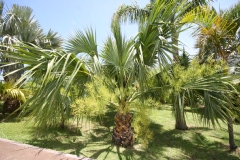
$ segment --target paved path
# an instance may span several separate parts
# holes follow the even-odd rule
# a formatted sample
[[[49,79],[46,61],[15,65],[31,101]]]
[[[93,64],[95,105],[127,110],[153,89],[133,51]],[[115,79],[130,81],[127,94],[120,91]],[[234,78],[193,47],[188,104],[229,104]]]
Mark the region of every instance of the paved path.
[[[25,144],[21,144],[13,141],[0,138],[0,160],[91,160],[91,159],[83,157],[77,157],[76,155],[66,154],[56,151],[48,149],[41,148],[30,145]]]

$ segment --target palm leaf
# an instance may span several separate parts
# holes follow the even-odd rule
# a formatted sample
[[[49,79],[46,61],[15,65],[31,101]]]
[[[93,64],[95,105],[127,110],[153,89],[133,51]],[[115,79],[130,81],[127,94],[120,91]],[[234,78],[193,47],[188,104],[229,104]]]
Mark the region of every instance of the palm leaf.
[[[96,56],[98,57],[98,53],[96,39],[96,33],[94,33],[92,29],[86,29],[85,32],[79,31],[81,30],[76,30],[74,33],[74,35],[70,35],[66,44],[66,50],[73,53],[77,54],[79,53],[83,53],[87,54],[91,57]]]
[[[6,57],[10,57],[15,60],[21,60],[22,64],[27,64],[28,71],[24,73],[20,79],[15,83],[18,84],[24,83],[26,79],[30,79],[35,80],[39,84],[39,88],[35,92],[32,98],[29,99],[25,104],[21,106],[23,116],[29,112],[38,126],[47,126],[47,127],[59,125],[61,119],[69,117],[69,112],[66,112],[66,110],[70,110],[70,99],[62,97],[68,97],[73,87],[79,87],[79,92],[81,92],[81,85],[85,83],[88,78],[89,74],[82,61],[77,58],[75,54],[69,53],[59,50],[52,50],[42,49],[35,46],[31,46],[24,44],[12,46],[14,47],[14,52],[10,51],[4,51]],[[75,95],[71,96],[71,98],[78,96],[74,93]],[[41,73],[41,77],[35,78],[40,75],[38,74]]]

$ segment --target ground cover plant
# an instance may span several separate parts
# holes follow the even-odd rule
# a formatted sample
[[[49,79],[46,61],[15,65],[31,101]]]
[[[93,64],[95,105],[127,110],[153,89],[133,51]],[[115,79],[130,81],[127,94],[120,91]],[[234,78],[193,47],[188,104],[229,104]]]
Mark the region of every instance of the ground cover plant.
[[[148,111],[151,121],[150,127],[153,133],[153,137],[149,141],[148,146],[143,146],[137,141],[132,147],[126,148],[120,147],[113,144],[111,138],[111,131],[114,125],[110,117],[114,116],[116,112],[108,112],[106,116],[99,122],[93,122],[90,124],[88,120],[83,120],[84,123],[78,127],[73,125],[67,125],[65,130],[60,129],[38,130],[30,123],[26,123],[25,119],[19,120],[15,117],[7,119],[1,115],[0,132],[0,137],[45,148],[49,148],[63,152],[89,157],[95,159],[177,159],[199,159],[203,160],[216,159],[224,159],[235,160],[239,159],[239,153],[229,153],[228,141],[228,137],[226,125],[222,124],[223,128],[219,128],[205,127],[195,121],[191,113],[187,111],[187,121],[189,129],[190,130],[184,131],[174,129],[175,120],[170,106],[164,106],[159,108],[149,109]],[[240,143],[240,129],[239,124],[234,124],[234,132],[237,145]]]

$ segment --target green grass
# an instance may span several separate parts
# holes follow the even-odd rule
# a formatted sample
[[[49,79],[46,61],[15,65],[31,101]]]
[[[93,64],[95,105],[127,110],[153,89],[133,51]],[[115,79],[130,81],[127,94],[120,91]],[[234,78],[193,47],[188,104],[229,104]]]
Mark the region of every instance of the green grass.
[[[55,129],[42,131],[33,127],[31,123],[26,124],[26,118],[20,122],[13,117],[0,123],[0,137],[45,148],[49,148],[67,153],[75,154],[79,156],[84,156],[96,159],[100,159],[113,160],[117,159],[124,160],[137,159],[150,160],[167,159],[176,160],[180,159],[199,160],[226,160],[238,160],[240,157],[237,153],[228,153],[228,133],[226,129],[226,125],[222,124],[222,128],[216,128],[216,129],[205,127],[193,120],[192,113],[188,113],[187,123],[190,129],[186,131],[174,130],[174,120],[170,108],[166,107],[161,109],[153,109],[148,112],[152,122],[150,127],[154,134],[153,139],[145,149],[141,144],[136,143],[133,148],[124,148],[113,145],[111,141],[111,132],[114,124],[113,119],[114,113],[108,113],[106,117],[101,121],[101,125],[96,122],[89,123],[85,122],[77,128],[76,125],[68,125],[65,130]],[[236,144],[240,145],[240,125],[234,125],[235,138]],[[0,115],[1,120],[5,118],[4,116]]]

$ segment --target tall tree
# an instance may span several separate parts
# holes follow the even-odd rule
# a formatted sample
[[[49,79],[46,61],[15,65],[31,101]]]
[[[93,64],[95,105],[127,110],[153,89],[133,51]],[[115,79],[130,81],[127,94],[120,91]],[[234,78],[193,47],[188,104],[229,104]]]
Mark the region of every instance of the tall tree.
[[[55,33],[51,30],[46,34],[43,33],[43,29],[40,26],[39,21],[35,20],[33,15],[33,11],[30,7],[24,6],[20,6],[16,4],[13,4],[10,9],[9,9],[4,12],[4,4],[2,0],[0,4],[1,10],[0,35],[1,39],[1,43],[6,45],[5,49],[10,49],[6,46],[9,46],[13,44],[17,41],[21,41],[23,42],[35,44],[44,48],[53,48],[60,47],[61,43],[61,38],[57,36],[57,33]],[[5,75],[10,72],[16,69],[22,70],[17,73],[13,74],[9,77],[6,78],[11,79],[19,79],[24,70],[20,69],[24,67],[21,64],[11,60],[12,59],[4,58],[1,53],[1,62],[3,63],[10,62],[15,63],[17,64],[10,66],[12,67],[5,67],[1,68],[1,72]]]
[[[112,29],[113,34],[113,38],[109,37],[104,45],[103,52],[101,56],[107,69],[111,73],[106,74],[115,80],[117,84],[115,89],[119,91],[118,100],[119,101],[117,105],[118,110],[115,119],[114,117],[116,126],[113,130],[113,140],[117,145],[121,145],[126,147],[128,146],[132,146],[134,141],[133,131],[131,125],[132,117],[130,113],[130,105],[129,105],[134,98],[134,94],[129,91],[132,83],[136,80],[135,71],[135,65],[137,65],[135,59],[136,51],[134,48],[133,41],[128,41],[121,35],[120,27],[117,23],[113,22]]]
[[[200,64],[202,64],[211,56],[216,60],[220,58],[225,61],[231,53],[236,52],[239,45],[239,41],[236,36],[236,32],[239,28],[238,19],[236,16],[238,12],[239,4],[225,12],[222,11],[218,14],[215,9],[207,7],[201,8],[196,8],[184,16],[183,21],[191,22],[197,25],[198,27],[194,34],[198,39],[196,46],[199,50],[199,56],[201,60]],[[228,111],[224,109],[223,111],[225,115],[225,119],[228,124],[229,140],[230,150],[236,150],[237,147],[234,141],[233,129],[232,120],[232,115]],[[228,105],[232,106],[235,100],[231,99],[224,102]],[[235,18],[230,18],[231,10]],[[230,105],[227,101],[233,101]],[[229,107],[233,109],[233,107]]]
[[[161,69],[161,73],[167,70],[168,70],[172,67],[167,63],[171,62],[165,55],[172,54],[175,60],[179,59],[178,39],[179,35],[183,29],[184,24],[189,23],[186,21],[182,22],[185,15],[197,6],[201,6],[208,3],[210,1],[174,1],[176,0],[169,1],[165,1],[157,0],[145,6],[145,8],[141,9],[136,5],[129,6],[123,5],[119,7],[113,18],[117,20],[126,22],[128,20],[139,25],[139,36],[141,50],[140,50],[143,57],[144,64],[151,66],[158,64]],[[174,105],[174,112],[176,116],[176,128],[181,129],[187,129],[187,127],[184,116],[184,108],[179,105]],[[180,104],[179,98],[176,98],[176,96],[172,96],[175,97],[176,101],[174,104]],[[183,99],[180,100],[183,101]]]

